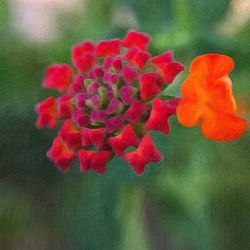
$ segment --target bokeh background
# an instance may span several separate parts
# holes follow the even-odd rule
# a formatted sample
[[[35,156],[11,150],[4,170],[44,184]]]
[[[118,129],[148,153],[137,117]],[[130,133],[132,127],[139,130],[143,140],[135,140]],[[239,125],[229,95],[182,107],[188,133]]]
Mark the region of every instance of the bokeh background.
[[[132,170],[124,160],[115,158],[109,165],[105,176],[100,176],[93,172],[79,173],[77,162],[66,175],[59,172],[46,157],[46,153],[57,131],[47,129],[37,130],[34,125],[36,118],[34,105],[53,93],[40,87],[46,66],[56,62],[70,63],[70,47],[89,37],[95,41],[116,37],[122,38],[128,29],[132,28],[149,33],[153,39],[149,49],[152,54],[157,54],[169,49],[173,50],[177,59],[188,66],[193,57],[209,52],[217,52],[227,54],[234,58],[236,67],[231,76],[234,83],[233,88],[239,107],[239,114],[250,121],[250,0],[244,0],[69,0],[0,0],[0,203],[0,249],[7,250],[113,250],[204,250],[241,250],[250,249],[250,133],[248,132],[238,140],[228,143],[220,143],[209,141],[202,137],[198,128],[188,129],[179,125],[175,118],[171,118],[172,133],[167,137],[153,132],[154,141],[165,156],[165,160],[156,165],[149,165],[142,177],[135,176]],[[168,93],[179,95],[178,89],[188,70],[176,78]]]

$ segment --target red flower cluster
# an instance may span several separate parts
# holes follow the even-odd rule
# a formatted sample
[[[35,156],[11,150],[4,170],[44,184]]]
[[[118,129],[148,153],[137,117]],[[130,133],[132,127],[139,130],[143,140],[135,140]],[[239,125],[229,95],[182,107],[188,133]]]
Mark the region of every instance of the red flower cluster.
[[[44,88],[56,89],[63,94],[60,98],[50,97],[40,103],[36,107],[38,117],[36,125],[39,128],[46,127],[55,128],[59,119],[65,121],[47,154],[47,155],[61,171],[67,171],[75,158],[79,157],[80,171],[86,171],[90,169],[102,174],[105,172],[107,163],[114,155],[125,158],[137,174],[141,174],[144,170],[146,165],[151,162],[158,163],[163,157],[156,148],[148,132],[154,130],[160,131],[165,134],[169,133],[168,117],[175,113],[180,98],[165,100],[160,98],[162,92],[174,79],[176,75],[184,69],[183,65],[173,60],[173,52],[169,51],[153,58],[146,50],[150,41],[150,35],[130,30],[123,40],[117,39],[102,41],[96,44],[90,41],[85,41],[73,47],[72,52],[72,61],[77,70],[76,75],[70,66],[65,64],[56,64],[49,67],[43,83]],[[134,150],[127,150],[134,146]]]

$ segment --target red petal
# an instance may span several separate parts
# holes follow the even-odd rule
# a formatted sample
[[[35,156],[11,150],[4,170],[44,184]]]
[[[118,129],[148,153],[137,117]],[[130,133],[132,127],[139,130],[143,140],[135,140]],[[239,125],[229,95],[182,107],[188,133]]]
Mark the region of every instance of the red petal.
[[[90,140],[94,146],[98,147],[102,147],[103,146],[106,135],[106,129],[104,128],[100,128],[96,129],[91,129],[89,132],[89,136]]]
[[[90,165],[91,159],[93,155],[96,152],[92,151],[89,151],[82,149],[78,151],[78,155],[80,163],[80,171],[85,171],[89,170],[91,166]]]
[[[95,45],[90,41],[86,41],[73,47],[72,52],[72,60],[74,65],[75,65],[79,72],[81,74],[88,71],[95,63],[96,65],[96,60],[94,55]]]
[[[85,146],[90,146],[91,144],[94,146],[99,148],[103,146],[106,135],[106,129],[104,128],[91,129],[87,128],[83,128],[82,133],[82,144],[85,148]]]
[[[109,146],[110,144],[112,148],[117,156],[122,156],[127,147],[127,146],[122,140],[119,136],[118,134],[118,136],[114,136],[109,138],[108,140]]]
[[[74,61],[74,60],[78,58],[83,56],[85,53],[90,52],[94,52],[95,48],[95,46],[93,42],[89,40],[85,41],[79,44],[75,45],[72,49],[72,53],[73,63]]]
[[[98,173],[103,174],[105,173],[106,169],[107,162],[109,161],[112,155],[113,154],[109,151],[97,151],[99,152],[94,152],[91,158],[91,162],[90,164],[92,169]]]
[[[75,109],[75,108],[71,101],[72,97],[72,94],[68,93],[68,94],[62,96],[57,99],[58,111],[59,116],[61,119],[70,118]]]
[[[139,143],[139,141],[134,131],[133,127],[129,124],[125,126],[123,130],[122,130],[120,134],[120,138],[124,141],[124,144],[125,142],[127,146],[137,146]]]
[[[144,67],[144,66],[149,59],[151,55],[148,53],[143,51],[138,53],[133,57],[132,61],[135,66],[139,68],[138,69],[142,70]]]
[[[91,151],[87,151],[83,149],[81,150],[79,150],[78,157],[79,155],[80,165],[80,170],[82,171],[86,171],[90,169],[90,168],[97,172],[97,173],[104,174],[106,169],[106,165],[109,159],[111,158],[112,154],[110,151],[97,151],[99,152]]]
[[[127,125],[126,125],[120,134],[116,136],[111,137],[108,139],[108,143],[111,145],[117,156],[122,156],[127,147],[132,146],[137,146],[139,142],[139,141],[134,131],[132,126],[129,124]]]
[[[177,62],[171,62],[167,64],[162,67],[161,68],[161,69],[166,81],[169,83],[173,83],[172,82],[178,73],[179,73],[184,70],[184,66],[181,64]]]
[[[156,163],[162,160],[162,156],[160,152],[158,151],[153,143],[151,138],[150,135],[145,135],[142,139],[142,140],[137,150],[140,154],[147,162],[147,163],[150,162]]]
[[[153,62],[151,63],[158,65],[168,63],[172,61],[174,56],[172,51],[168,50],[170,51],[167,51],[160,55],[153,57],[151,61]]]
[[[137,175],[138,175],[142,174],[145,168],[146,163],[147,164],[144,158],[140,157],[140,156],[136,150],[125,154],[124,159],[128,161],[128,162],[132,167]]]
[[[139,77],[140,91],[140,95],[142,100],[145,101],[153,97],[159,93],[160,91],[160,89],[157,84],[157,80],[159,77],[157,73],[145,73],[147,74],[143,74]]]
[[[130,62],[134,65],[139,69],[141,70],[145,67],[144,66],[149,59],[151,55],[149,53],[145,51],[141,51],[138,47],[132,47],[124,56],[125,60],[126,60]]]
[[[152,58],[151,62],[156,65],[159,70],[165,79],[167,83],[171,84],[177,74],[182,71],[184,70],[184,66],[181,63],[174,61],[172,51],[167,51],[162,54],[158,56]]]
[[[90,129],[86,128],[83,128],[82,131],[82,145],[83,147],[87,147],[91,145],[91,142],[89,136],[89,132],[88,130]]]
[[[58,115],[56,106],[56,102],[54,97],[48,97],[48,98],[36,105],[36,110],[38,113],[38,118],[36,122],[36,127],[39,128],[46,127],[50,128],[54,128],[56,125],[58,119]]]
[[[134,58],[133,57],[141,51],[138,47],[134,47],[130,49],[129,49],[125,55],[124,56],[125,60],[130,61]]]
[[[151,162],[155,163],[159,162],[162,158],[162,156],[158,150],[155,147],[150,136],[149,135],[145,135],[142,139],[140,144],[138,148],[135,150],[131,152],[125,154],[124,158],[127,160],[134,170],[138,175],[142,173],[144,171],[146,164],[147,164]]]
[[[113,39],[111,40],[105,41],[101,41],[97,44],[96,49],[96,53],[97,57],[101,57],[117,55],[120,53],[120,49],[121,41],[118,39]]]
[[[82,56],[82,57],[77,60],[76,65],[76,66],[78,70],[79,74],[85,73],[86,72],[93,67],[93,65],[97,64],[97,62],[94,55],[91,53],[87,53]]]
[[[72,122],[71,120],[65,120],[65,121],[59,132],[59,136],[64,140],[69,148],[75,147],[79,147],[81,144],[81,133],[75,126]]]
[[[149,35],[145,33],[141,33],[134,30],[130,30],[126,35],[123,41],[123,46],[129,48],[136,46],[143,50],[146,50],[151,38],[150,37]]]
[[[153,107],[149,118],[145,125],[145,129],[148,130],[153,130],[160,131],[165,134],[169,134],[169,129],[168,118],[175,113],[176,109],[177,106],[179,102],[179,97],[176,101],[171,100],[163,101],[159,99],[155,99],[153,103]]]
[[[55,164],[58,168],[64,172],[68,171],[70,165],[75,157],[75,155],[73,151],[65,144],[59,136],[57,136],[54,140],[52,146],[48,152],[47,153],[48,158],[50,158]]]
[[[59,92],[63,92],[68,89],[69,86],[73,80],[73,77],[74,73],[72,69],[69,65],[65,64],[55,64],[53,65],[48,67],[47,70],[45,78],[43,82],[43,86],[46,88],[57,89]]]

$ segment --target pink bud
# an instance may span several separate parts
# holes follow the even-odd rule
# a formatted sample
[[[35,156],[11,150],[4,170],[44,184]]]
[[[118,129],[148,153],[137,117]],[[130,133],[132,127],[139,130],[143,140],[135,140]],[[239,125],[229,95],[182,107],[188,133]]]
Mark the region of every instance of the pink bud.
[[[83,87],[84,77],[80,75],[76,76],[74,80],[70,86],[69,89],[69,91],[74,92],[79,92],[83,90]]]
[[[118,70],[118,71],[122,69],[122,63],[121,58],[115,58],[113,63],[113,67],[117,70]]]
[[[101,84],[97,82],[95,82],[91,83],[89,86],[88,84],[87,91],[89,93],[94,93],[96,90],[97,92],[97,90],[101,85]]]
[[[89,107],[93,108],[98,109],[102,106],[102,102],[99,96],[100,95],[95,95],[91,96],[88,100],[87,98],[86,103]]]
[[[135,70],[131,67],[127,65],[128,66],[123,67],[121,71],[121,74],[126,84],[130,84],[136,79],[137,75],[137,71]]]
[[[85,114],[81,111],[77,111],[73,113],[72,117],[73,121],[77,123],[80,126],[78,127],[83,127],[87,125],[89,123],[90,119],[89,120],[89,115]]]
[[[92,121],[101,122],[105,122],[106,120],[106,116],[107,118],[106,112],[103,110],[92,110],[90,116],[90,120]]]
[[[139,122],[143,114],[147,109],[147,107],[142,103],[138,100],[135,100],[130,106],[126,113],[124,114],[125,118],[132,122],[136,123]]]
[[[108,133],[110,133],[114,131],[120,130],[122,128],[124,119],[123,118],[122,116],[114,116],[112,117],[106,121],[106,126]]]
[[[99,78],[103,77],[104,72],[102,67],[96,67],[94,70],[95,76],[97,77],[101,77]]]
[[[104,58],[103,66],[104,70],[108,70],[109,68],[113,67],[114,59],[114,57],[110,56],[108,56]]]
[[[88,94],[86,93],[78,93],[75,98],[76,104],[77,109],[85,109],[86,107],[85,101],[87,100],[88,96]]]
[[[127,105],[131,103],[134,97],[133,95],[134,89],[132,86],[126,85],[128,86],[125,86],[121,87],[120,91],[120,95],[122,100],[125,105]]]
[[[107,115],[108,114],[111,114],[116,112],[122,107],[122,103],[118,100],[116,99],[112,99],[109,104],[106,110]]]

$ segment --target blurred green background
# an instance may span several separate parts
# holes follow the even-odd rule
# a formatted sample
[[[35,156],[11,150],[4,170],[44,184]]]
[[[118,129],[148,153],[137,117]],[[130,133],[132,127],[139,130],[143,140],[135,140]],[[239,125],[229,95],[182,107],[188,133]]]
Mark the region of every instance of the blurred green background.
[[[65,175],[61,174],[46,157],[46,152],[50,146],[56,132],[47,129],[37,130],[34,125],[36,118],[34,105],[53,93],[40,87],[46,66],[56,62],[70,63],[70,49],[72,45],[89,38],[95,41],[116,37],[123,37],[127,30],[132,28],[149,33],[152,37],[150,52],[155,55],[169,49],[173,50],[177,59],[187,66],[195,56],[209,52],[224,53],[234,58],[236,67],[231,76],[234,82],[233,89],[239,105],[239,114],[249,120],[250,91],[250,0],[244,0],[144,0],[15,0],[0,0],[0,190],[0,249],[7,250],[113,250],[197,250],[239,250],[250,249],[250,133],[248,132],[238,140],[228,143],[219,143],[208,141],[201,136],[198,128],[190,129],[180,126],[175,118],[171,118],[172,132],[168,137],[152,132],[154,141],[165,156],[165,160],[156,165],[149,165],[142,177],[135,176],[132,170],[124,160],[115,158],[109,165],[105,176],[100,176],[93,172],[79,173],[77,164]],[[178,94],[179,85],[187,73],[187,69],[176,80],[169,90],[169,94]]]

